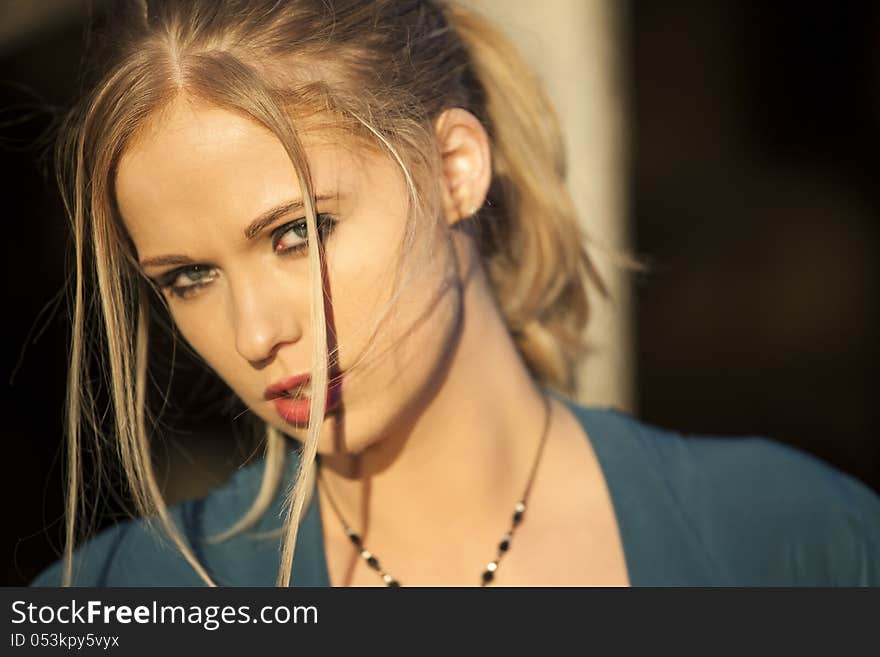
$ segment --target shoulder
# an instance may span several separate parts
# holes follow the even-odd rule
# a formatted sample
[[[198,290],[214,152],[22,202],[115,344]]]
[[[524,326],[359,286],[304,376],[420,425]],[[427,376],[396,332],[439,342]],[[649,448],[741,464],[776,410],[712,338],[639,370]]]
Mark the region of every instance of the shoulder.
[[[128,519],[106,528],[77,548],[74,553],[73,586],[115,587],[128,586],[204,586],[203,581],[157,523],[150,523],[143,519]],[[241,540],[231,540],[215,545],[206,538],[227,528],[246,511],[256,494],[264,464],[260,461],[239,470],[221,486],[213,490],[204,498],[183,502],[169,508],[170,517],[199,560],[220,571],[233,553],[242,548]],[[35,587],[55,587],[61,585],[63,566],[60,560],[47,567],[30,584]]]
[[[133,519],[121,522],[105,529],[76,549],[74,553],[72,585],[77,586],[107,587],[112,586],[146,586],[199,585],[192,570],[170,541],[163,537],[158,530],[142,519]],[[62,585],[63,565],[60,559],[52,564],[38,575],[30,584],[36,587],[56,587]],[[179,508],[175,506],[172,510],[172,517],[179,516]]]
[[[615,482],[618,490],[627,485],[631,490],[624,495],[629,505],[646,504],[678,526],[679,549],[699,551],[712,582],[739,585],[880,585],[880,497],[865,484],[799,449],[762,437],[718,437],[686,435],[652,426],[616,410],[574,407],[604,464],[629,482]]]

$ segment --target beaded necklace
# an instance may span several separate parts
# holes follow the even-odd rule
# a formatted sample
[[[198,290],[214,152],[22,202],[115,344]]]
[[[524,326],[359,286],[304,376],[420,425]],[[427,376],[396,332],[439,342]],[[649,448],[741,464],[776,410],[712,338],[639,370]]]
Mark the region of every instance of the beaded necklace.
[[[521,522],[525,511],[528,498],[537,468],[540,461],[547,436],[550,422],[550,406],[546,395],[542,395],[545,411],[545,421],[536,457],[531,469],[524,492],[520,500],[516,502],[512,516],[511,526],[498,545],[496,557],[488,563],[481,576],[481,586],[486,586],[492,582],[503,555],[509,551],[514,532]],[[374,553],[366,549],[359,534],[352,530],[339,510],[322,476],[320,455],[316,455],[316,463],[318,474],[318,483],[324,487],[324,491],[333,510],[343,526],[345,534],[357,548],[361,556],[371,569],[375,570],[388,587],[401,587],[400,582],[383,569]]]

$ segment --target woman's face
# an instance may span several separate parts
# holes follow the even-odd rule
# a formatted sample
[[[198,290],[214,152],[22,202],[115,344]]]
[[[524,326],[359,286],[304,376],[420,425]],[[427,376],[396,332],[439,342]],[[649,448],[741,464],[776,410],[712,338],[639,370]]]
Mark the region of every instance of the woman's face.
[[[276,136],[251,121],[216,107],[178,100],[123,153],[117,172],[115,192],[123,221],[133,241],[145,274],[163,287],[174,320],[189,344],[256,414],[286,434],[302,438],[306,428],[287,401],[266,400],[267,387],[310,372],[314,335],[310,320],[310,286],[305,244],[304,212],[294,169]],[[394,304],[394,311],[375,333],[369,329],[390,298],[406,223],[408,192],[399,169],[388,158],[328,137],[302,136],[311,167],[319,217],[333,227],[325,239],[328,299],[328,341],[339,350],[333,373],[343,381],[324,423],[319,451],[359,452],[419,408],[449,357],[459,318],[459,300],[449,253],[439,228],[417,238],[437,241],[429,260],[421,261]]]

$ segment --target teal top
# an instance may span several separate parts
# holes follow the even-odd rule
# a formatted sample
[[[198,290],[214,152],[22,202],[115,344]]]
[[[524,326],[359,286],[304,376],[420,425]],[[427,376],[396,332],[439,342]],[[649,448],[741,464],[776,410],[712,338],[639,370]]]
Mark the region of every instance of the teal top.
[[[634,586],[880,586],[880,498],[864,484],[803,452],[763,438],[729,438],[686,436],[645,424],[620,411],[579,406],[566,402],[581,422],[596,453],[608,485],[621,534],[630,583]],[[245,466],[205,498],[172,506],[170,514],[189,540],[200,561],[220,585],[274,586],[279,561],[278,538],[256,536],[280,527],[281,494],[253,528],[219,544],[204,539],[227,528],[251,505],[261,481],[263,461]],[[171,544],[140,520],[129,520],[106,529],[75,551],[74,586],[201,586],[205,584]],[[325,557],[318,495],[314,495],[299,530],[291,586],[329,586]],[[56,561],[31,582],[33,586],[57,586],[61,577],[61,563]],[[296,452],[291,448],[287,471],[288,481],[294,476]]]

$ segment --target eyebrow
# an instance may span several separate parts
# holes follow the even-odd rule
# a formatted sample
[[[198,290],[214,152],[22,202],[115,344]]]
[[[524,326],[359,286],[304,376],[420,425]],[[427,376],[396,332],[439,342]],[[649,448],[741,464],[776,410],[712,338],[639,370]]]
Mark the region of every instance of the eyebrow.
[[[268,226],[286,214],[304,209],[304,203],[301,198],[281,204],[264,212],[246,227],[244,231],[244,238],[250,241],[255,239]],[[195,264],[194,260],[188,256],[175,254],[150,257],[140,261],[141,268],[169,265],[184,265]],[[336,194],[320,194],[315,197],[316,202],[329,200],[338,198]]]

